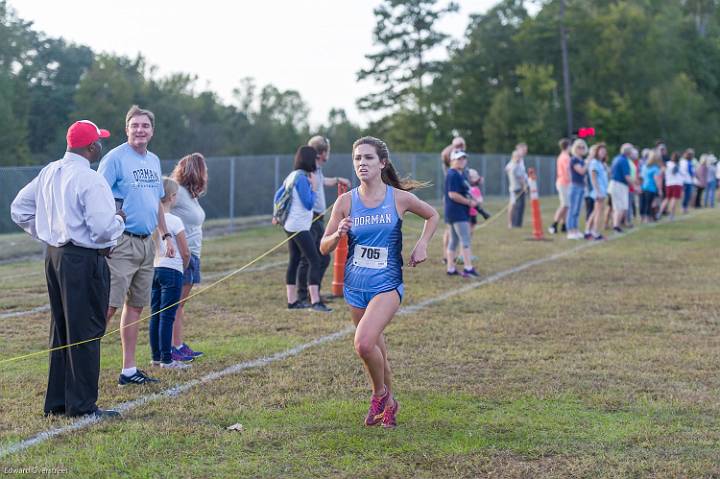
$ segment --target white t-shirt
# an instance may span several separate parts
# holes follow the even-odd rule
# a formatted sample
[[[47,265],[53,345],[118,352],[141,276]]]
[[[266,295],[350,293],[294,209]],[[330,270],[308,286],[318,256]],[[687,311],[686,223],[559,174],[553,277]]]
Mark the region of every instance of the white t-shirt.
[[[197,198],[193,198],[185,187],[180,185],[176,198],[176,202],[171,211],[171,213],[180,218],[185,226],[186,239],[191,253],[199,258],[201,255],[202,241],[203,237],[202,226],[205,220],[205,213]]]
[[[283,227],[288,232],[309,231],[311,226],[313,218],[313,209],[307,209],[303,203],[298,190],[298,182],[305,182],[307,190],[311,190],[309,180],[300,170],[296,170],[289,175],[285,181],[286,187],[294,181],[294,186],[292,192],[292,198],[289,212],[285,223]],[[302,174],[302,178],[297,176]]]
[[[690,163],[688,159],[682,158],[679,162],[679,171],[681,176],[684,184],[693,184],[693,179],[690,173]]]
[[[183,260],[179,250],[176,238],[178,234],[185,231],[183,223],[179,217],[169,213],[165,213],[165,220],[168,232],[172,234],[171,240],[175,250],[175,255],[171,258],[165,256],[166,252],[165,241],[160,240],[156,241],[156,249],[154,261],[154,267],[161,267],[174,269],[182,273],[184,272],[183,264]]]
[[[666,186],[674,186],[683,185],[684,176],[678,168],[678,172],[673,172],[676,168],[677,164],[673,161],[668,161],[666,165],[665,174],[665,182]]]

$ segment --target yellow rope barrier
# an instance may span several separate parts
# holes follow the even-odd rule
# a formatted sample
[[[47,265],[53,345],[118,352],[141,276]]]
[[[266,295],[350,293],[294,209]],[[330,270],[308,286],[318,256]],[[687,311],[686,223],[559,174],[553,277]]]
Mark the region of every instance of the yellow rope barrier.
[[[168,306],[158,311],[119,328],[106,333],[102,336],[48,349],[6,359],[0,360],[0,365],[24,359],[35,356],[65,349],[103,339],[128,327],[144,321],[161,312],[185,302],[194,297],[205,292],[223,282],[240,273],[254,264],[271,254],[294,238],[299,232],[295,232],[287,238],[240,268],[230,273],[204,288],[197,291],[186,298]],[[326,214],[332,207],[331,204],[322,214]],[[314,223],[320,216],[313,219]]]
[[[271,254],[294,238],[300,232],[295,232],[269,250],[252,260],[248,263],[204,288],[197,291],[186,298],[168,306],[156,312],[106,333],[102,336],[48,349],[0,360],[0,365],[16,361],[81,345],[100,340],[119,332],[123,329],[147,320],[156,315],[164,311],[187,301],[196,296],[201,294],[233,277]],[[510,207],[508,203],[504,208],[483,223],[478,228],[486,227]],[[322,214],[327,214],[333,205],[330,205]],[[315,221],[321,216],[318,216],[312,220]],[[523,191],[518,197],[522,196],[525,192]]]

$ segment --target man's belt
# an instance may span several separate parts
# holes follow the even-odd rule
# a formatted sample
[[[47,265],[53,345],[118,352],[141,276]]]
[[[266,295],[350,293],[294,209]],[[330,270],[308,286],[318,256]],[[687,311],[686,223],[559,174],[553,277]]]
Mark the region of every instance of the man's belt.
[[[85,252],[85,254],[97,253],[99,255],[106,257],[110,257],[110,252],[111,254],[112,247],[108,247],[100,249],[82,247],[69,242],[59,247],[66,249],[71,249],[77,251]]]
[[[151,234],[137,234],[130,232],[126,230],[122,233],[128,236],[142,239],[146,239]]]

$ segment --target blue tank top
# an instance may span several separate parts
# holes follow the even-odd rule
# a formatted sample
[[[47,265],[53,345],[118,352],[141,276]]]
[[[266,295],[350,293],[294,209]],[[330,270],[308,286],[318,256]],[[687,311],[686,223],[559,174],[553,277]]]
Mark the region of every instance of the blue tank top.
[[[357,188],[351,189],[351,209],[350,213],[353,223],[348,235],[348,254],[345,270],[344,284],[346,288],[368,292],[381,292],[393,290],[402,284],[402,220],[397,213],[393,187],[387,185],[386,194],[382,204],[374,208],[367,208],[362,202]]]

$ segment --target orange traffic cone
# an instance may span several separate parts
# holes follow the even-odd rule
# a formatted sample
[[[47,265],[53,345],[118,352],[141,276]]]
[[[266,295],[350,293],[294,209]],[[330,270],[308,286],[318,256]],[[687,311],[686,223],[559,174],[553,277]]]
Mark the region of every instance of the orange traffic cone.
[[[348,240],[346,235],[341,238],[335,251],[333,266],[332,295],[338,297],[343,297],[344,271],[348,253]],[[338,183],[338,197],[347,191],[347,187],[345,185]]]
[[[538,190],[537,185],[537,179],[535,171],[533,168],[528,168],[528,186],[530,195],[532,215],[533,231],[533,238],[536,240],[544,240],[541,214]]]

